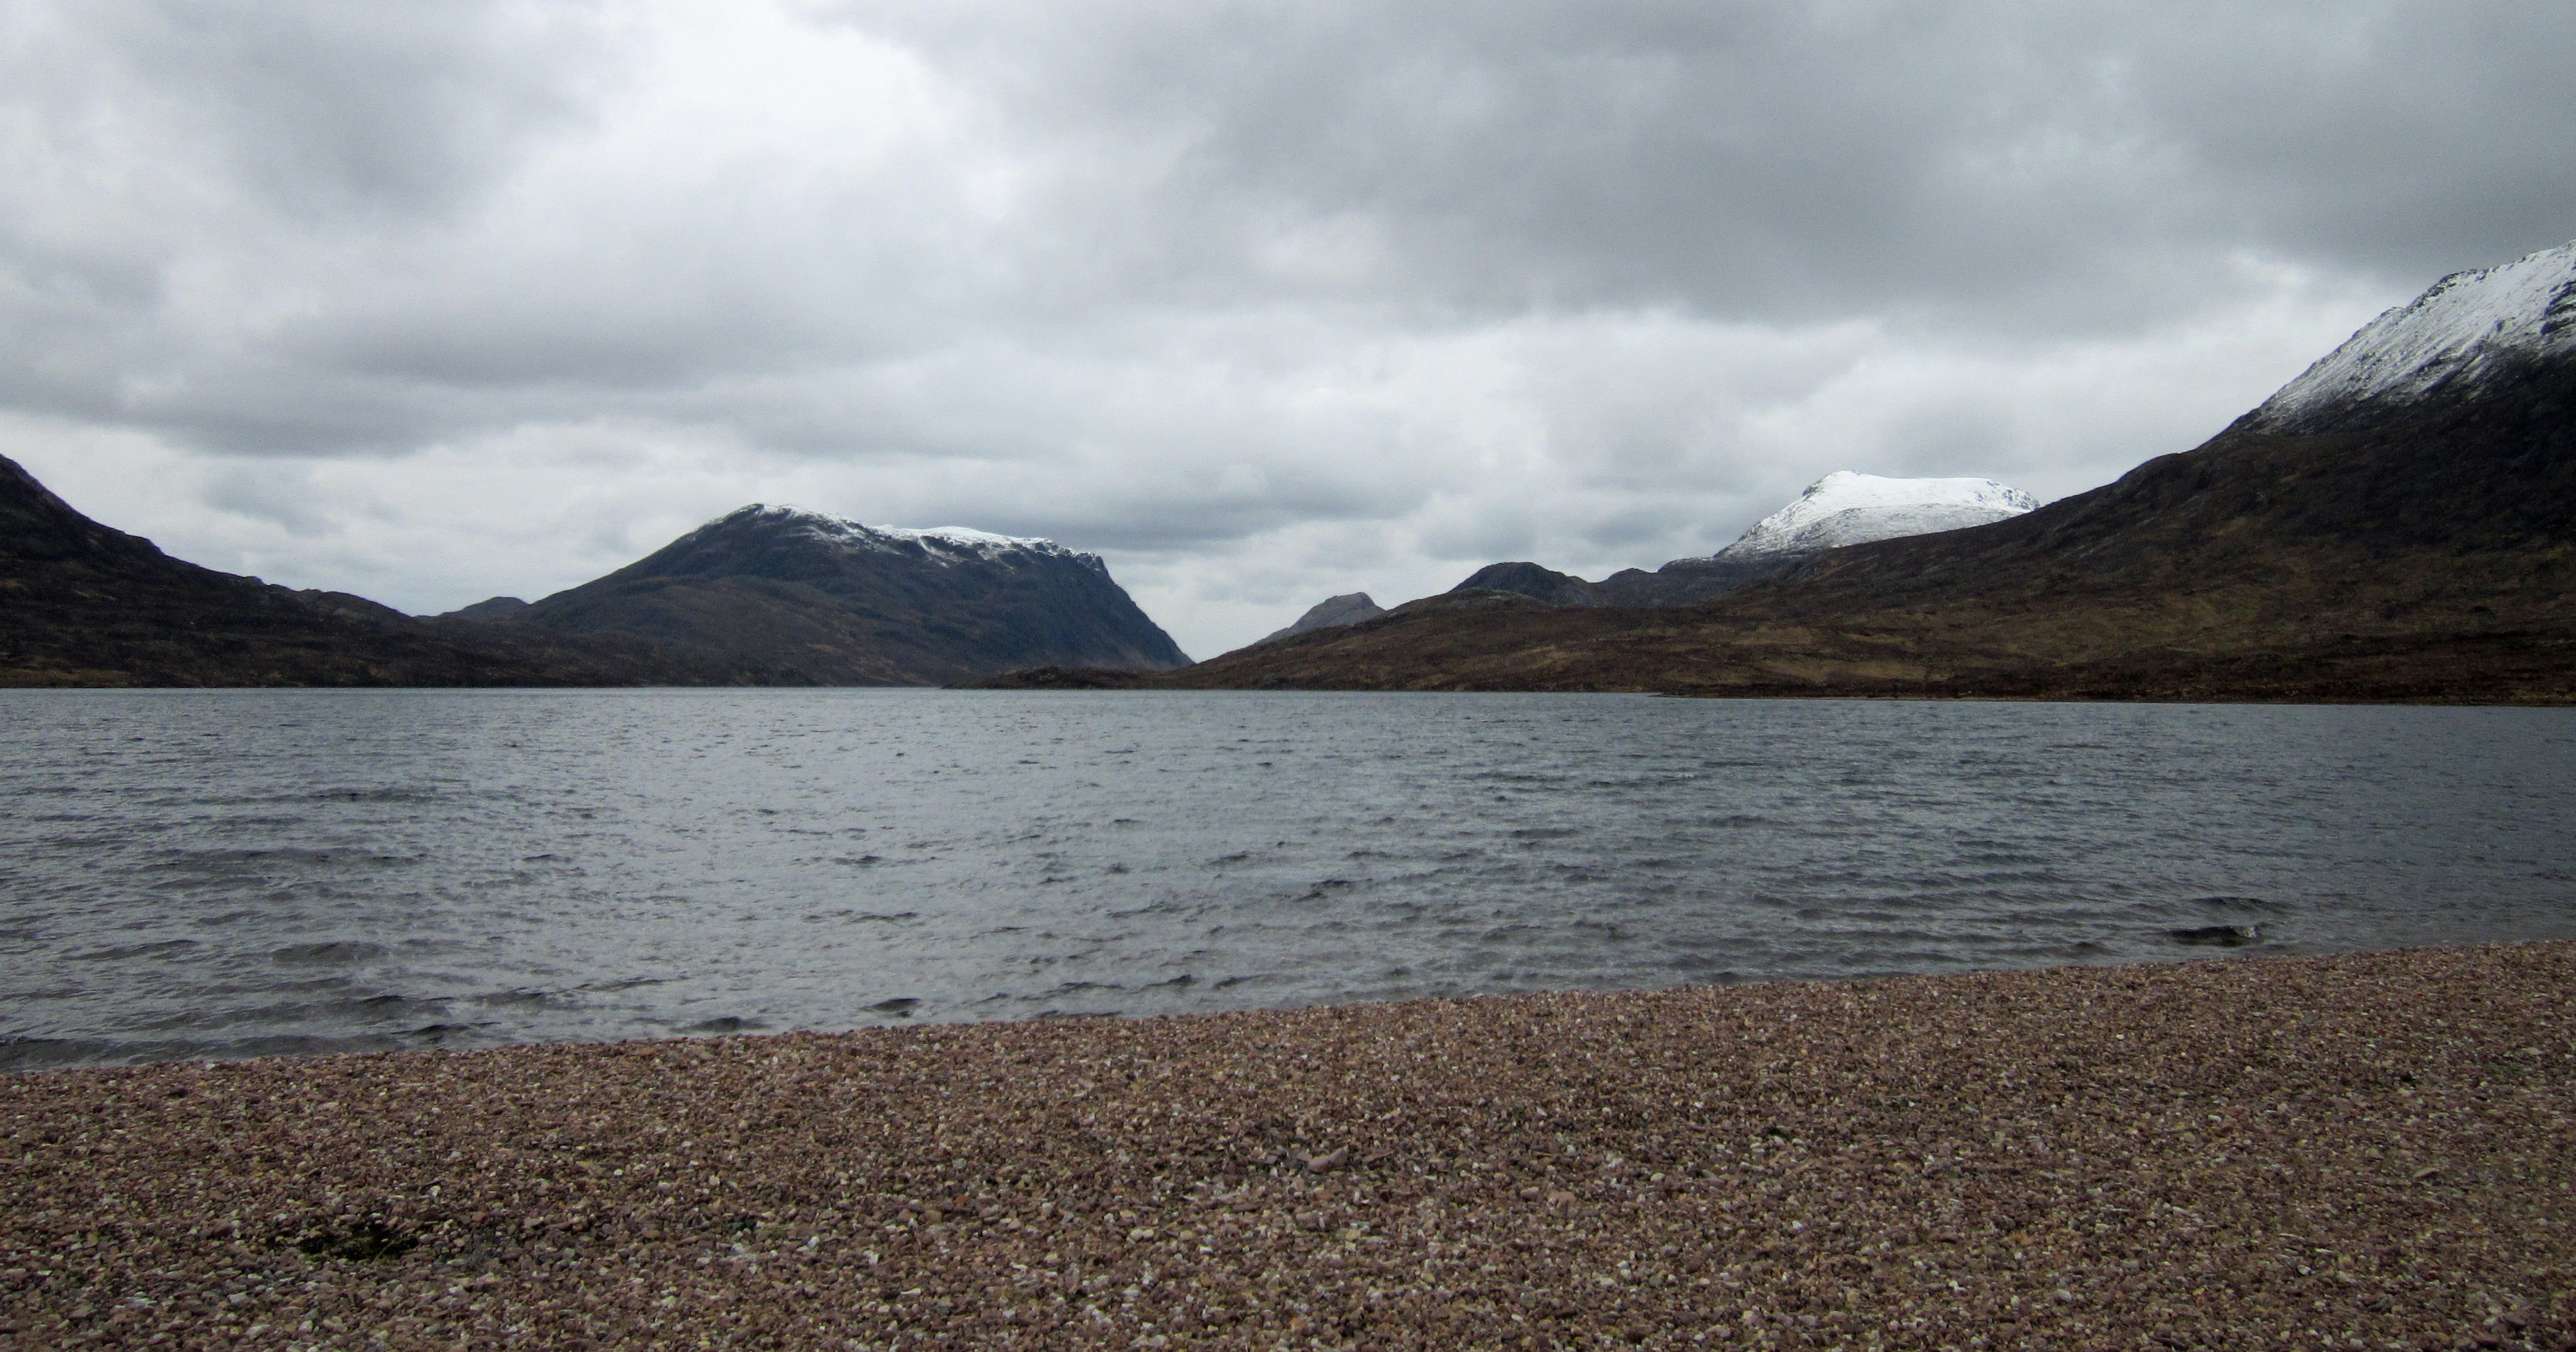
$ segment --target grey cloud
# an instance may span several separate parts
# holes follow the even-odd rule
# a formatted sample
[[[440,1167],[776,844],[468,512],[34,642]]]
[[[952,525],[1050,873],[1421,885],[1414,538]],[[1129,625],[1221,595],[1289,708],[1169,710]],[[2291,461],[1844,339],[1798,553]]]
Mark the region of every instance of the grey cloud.
[[[1157,260],[1203,258],[1222,239],[1246,285],[1330,287],[1258,261],[1279,236],[1339,230],[1379,249],[1373,265],[1332,282],[1474,309],[1657,304],[1789,320],[1922,310],[2001,322],[2038,313],[2057,332],[2136,327],[2199,300],[2226,250],[2333,251],[2338,262],[2419,272],[2428,234],[2487,259],[2558,241],[2576,197],[2558,136],[2576,102],[2551,57],[2576,35],[2576,16],[2508,3],[2331,9],[2153,4],[1733,4],[1656,0],[1576,6],[1433,0],[1409,5],[1098,5],[1044,16],[1014,5],[862,6],[862,14],[963,54],[1035,124],[1042,109],[1089,136],[1118,125],[1136,146],[1178,147],[1154,219],[1194,232],[1191,242],[1156,235]]]
[[[384,0],[108,0],[79,7],[87,37],[79,80],[93,90],[110,80],[123,115],[155,103],[165,112],[155,130],[172,138],[167,152],[252,194],[287,219],[363,214],[392,220],[452,210],[502,175],[531,136],[583,118],[585,89],[610,45],[604,27],[580,5],[556,9],[477,0],[432,4]]]
[[[786,478],[925,524],[934,517],[1151,556],[1169,577],[1221,555],[1208,586],[1275,592],[1261,569],[1305,570],[1281,541],[1305,525],[1349,522],[1406,564],[1549,551],[1556,566],[1609,567],[1712,546],[1826,469],[2007,475],[2067,492],[2212,429],[2365,315],[2450,269],[2495,261],[2576,235],[2575,87],[2560,72],[2576,10],[2493,0],[2369,5],[1682,0],[1314,2],[883,0],[766,6],[97,2],[34,4],[1,59],[0,414],[149,433],[179,453],[391,464],[445,450],[507,482],[564,442],[605,435],[656,451],[657,512],[717,511]],[[305,478],[215,475],[195,506],[305,539],[329,532]]]

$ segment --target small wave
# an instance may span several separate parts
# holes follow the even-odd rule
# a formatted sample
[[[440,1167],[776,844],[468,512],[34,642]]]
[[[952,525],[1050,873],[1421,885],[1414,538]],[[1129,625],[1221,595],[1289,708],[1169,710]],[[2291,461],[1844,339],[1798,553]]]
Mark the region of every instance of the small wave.
[[[200,946],[197,940],[174,939],[105,949],[71,956],[73,961],[110,961],[141,957],[174,955]]]
[[[184,1060],[238,1060],[271,1057],[294,1057],[401,1050],[414,1045],[395,1035],[375,1033],[350,1036],[268,1035],[226,1040],[180,1039],[132,1040],[17,1038],[0,1037],[0,1073],[92,1066],[131,1065]]]
[[[466,1038],[491,1025],[483,1023],[466,1024],[441,1022],[425,1025],[408,1030],[401,1036],[435,1045],[440,1045]]]
[[[2241,947],[2261,941],[2265,929],[2259,925],[2208,925],[2204,926],[2172,928],[2167,931],[2167,936],[2178,944],[2198,946]]]
[[[437,802],[447,796],[441,791],[405,786],[382,786],[376,787],[322,789],[280,798],[275,801]]]
[[[269,956],[273,962],[290,965],[337,965],[361,963],[385,957],[388,951],[383,945],[361,941],[332,941],[287,946],[272,951]]]
[[[567,1007],[578,1003],[566,995],[558,992],[533,990],[511,990],[466,997],[466,1003],[489,1008]]]
[[[228,869],[246,866],[270,867],[288,865],[329,865],[339,856],[331,851],[292,847],[260,848],[234,847],[205,850],[166,851],[158,862],[147,867],[171,871],[197,869]]]
[[[639,977],[613,981],[586,983],[576,988],[583,991],[610,993],[641,987],[668,983],[672,978]]]
[[[760,1020],[735,1016],[722,1016],[704,1020],[688,1025],[685,1031],[695,1033],[720,1035],[762,1029],[770,1025]]]
[[[2257,897],[2225,895],[2216,895],[2193,898],[2183,904],[2218,913],[2287,914],[2292,908],[2284,904]]]

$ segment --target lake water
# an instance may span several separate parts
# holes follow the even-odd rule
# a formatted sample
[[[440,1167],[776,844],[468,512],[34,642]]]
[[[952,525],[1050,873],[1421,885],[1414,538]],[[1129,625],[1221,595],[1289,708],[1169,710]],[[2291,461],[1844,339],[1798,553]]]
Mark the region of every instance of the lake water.
[[[1132,1014],[1525,990],[1869,975],[2576,936],[2576,710],[1666,700],[1627,696],[667,690],[4,692],[0,706],[0,1067],[1114,1013]]]

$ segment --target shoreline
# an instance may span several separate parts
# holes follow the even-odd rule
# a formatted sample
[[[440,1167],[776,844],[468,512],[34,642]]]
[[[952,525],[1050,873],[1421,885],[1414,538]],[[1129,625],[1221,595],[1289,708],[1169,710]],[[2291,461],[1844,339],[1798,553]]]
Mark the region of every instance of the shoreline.
[[[2576,1346],[2576,942],[1323,1007],[1290,1010],[38,1071],[0,1078],[0,1345],[359,1346],[699,1346],[1601,1346],[1709,1347]]]

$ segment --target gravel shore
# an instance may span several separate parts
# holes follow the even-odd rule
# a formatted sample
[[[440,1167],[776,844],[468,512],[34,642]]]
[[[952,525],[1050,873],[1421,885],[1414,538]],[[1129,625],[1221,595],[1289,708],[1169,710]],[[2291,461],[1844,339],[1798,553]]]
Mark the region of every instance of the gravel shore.
[[[0,1346],[383,1347],[1865,1347],[2576,1348],[2576,943],[1645,992],[1564,994],[1132,1020],[1093,1020],[32,1073],[0,1080]]]

